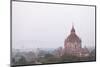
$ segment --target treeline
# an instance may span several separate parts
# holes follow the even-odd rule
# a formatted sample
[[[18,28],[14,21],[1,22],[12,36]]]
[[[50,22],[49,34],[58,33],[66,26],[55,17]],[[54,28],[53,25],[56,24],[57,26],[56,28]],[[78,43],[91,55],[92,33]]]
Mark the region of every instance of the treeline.
[[[24,56],[28,54],[23,55],[19,55],[19,57],[15,56],[16,57],[12,57],[11,62],[12,60],[12,64],[13,66],[20,65],[25,65],[29,64],[27,65],[32,64],[45,64],[58,63],[65,63],[69,62],[67,63],[72,62],[77,62],[90,61],[95,61],[96,60],[96,56],[95,49],[91,51],[89,56],[85,57],[78,57],[73,55],[65,54],[59,57],[57,57],[50,52],[42,51],[42,50],[37,53],[39,54],[35,55],[33,52],[33,55],[31,51],[30,56],[28,56],[28,58],[30,57],[34,57],[30,59],[30,61],[27,60],[27,57],[26,57]],[[23,53],[19,53],[16,55],[21,54]],[[17,59],[17,60],[16,61],[16,59]]]

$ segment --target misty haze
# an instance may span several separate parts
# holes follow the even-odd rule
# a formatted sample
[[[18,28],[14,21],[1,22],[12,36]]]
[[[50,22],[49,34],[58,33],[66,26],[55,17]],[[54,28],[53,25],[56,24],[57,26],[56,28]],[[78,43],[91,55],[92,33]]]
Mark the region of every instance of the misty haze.
[[[12,2],[12,52],[13,64],[17,65],[30,64],[40,64],[55,63],[66,62],[85,61],[94,61],[95,59],[95,7],[82,6],[70,5],[49,4],[37,3],[18,2],[13,1],[15,2]],[[70,56],[70,58],[77,57],[74,59],[68,59]],[[56,60],[57,61],[51,60],[50,60],[51,58]],[[19,60],[21,61],[23,62],[19,62]],[[67,58],[67,59],[64,58],[68,57]],[[79,59],[80,57],[80,61]]]

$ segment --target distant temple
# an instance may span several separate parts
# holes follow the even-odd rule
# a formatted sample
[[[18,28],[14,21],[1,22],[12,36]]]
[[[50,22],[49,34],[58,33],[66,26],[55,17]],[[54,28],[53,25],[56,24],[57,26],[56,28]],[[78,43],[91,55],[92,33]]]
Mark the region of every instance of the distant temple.
[[[64,47],[63,54],[69,54],[74,55],[80,57],[89,56],[89,50],[88,52],[87,48],[82,48],[82,44],[81,46],[82,41],[81,40],[77,35],[75,31],[74,27],[73,25],[69,36],[65,39],[64,43]]]

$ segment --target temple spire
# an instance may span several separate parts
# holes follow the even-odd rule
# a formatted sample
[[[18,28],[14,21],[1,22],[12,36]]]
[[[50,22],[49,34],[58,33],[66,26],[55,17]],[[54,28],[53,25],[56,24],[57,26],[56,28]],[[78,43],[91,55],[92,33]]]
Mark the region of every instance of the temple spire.
[[[75,33],[74,25],[72,23],[72,26],[71,33]]]

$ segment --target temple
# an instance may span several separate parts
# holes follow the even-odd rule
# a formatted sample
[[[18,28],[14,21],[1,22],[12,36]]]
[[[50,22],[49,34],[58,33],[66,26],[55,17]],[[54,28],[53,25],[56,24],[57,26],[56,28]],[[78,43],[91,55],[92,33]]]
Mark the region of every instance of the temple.
[[[80,37],[79,39],[79,37],[76,33],[74,26],[72,24],[72,28],[68,37],[65,39],[64,44],[64,52],[63,50],[64,53],[62,54],[68,54],[78,56],[78,57],[89,56],[89,50],[88,52],[87,48],[82,48],[82,42]]]

